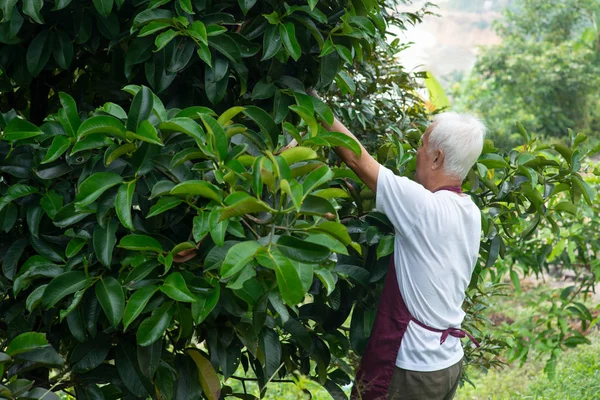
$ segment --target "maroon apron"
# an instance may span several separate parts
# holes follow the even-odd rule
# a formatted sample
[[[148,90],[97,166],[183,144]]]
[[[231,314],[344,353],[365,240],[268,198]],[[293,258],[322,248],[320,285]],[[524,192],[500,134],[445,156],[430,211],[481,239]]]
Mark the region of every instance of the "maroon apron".
[[[408,326],[411,321],[425,329],[431,331],[441,333],[440,345],[444,343],[449,335],[459,338],[469,337],[478,348],[478,342],[469,334],[463,330],[455,328],[439,329],[427,326],[414,318],[407,308],[399,288],[393,254],[392,256],[378,309],[371,335],[357,371],[356,378],[352,392],[351,399],[374,400],[386,399],[390,382],[395,366],[396,360],[403,338]],[[460,187],[444,187],[437,190],[449,190],[457,193],[461,193]]]

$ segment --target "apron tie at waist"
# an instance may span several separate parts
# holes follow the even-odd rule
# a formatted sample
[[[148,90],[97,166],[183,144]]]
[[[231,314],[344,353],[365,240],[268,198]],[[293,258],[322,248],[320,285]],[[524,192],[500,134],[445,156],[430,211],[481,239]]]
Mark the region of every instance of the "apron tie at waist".
[[[461,329],[451,327],[444,330],[431,327],[424,324],[414,318],[410,319],[418,325],[423,328],[430,331],[434,332],[441,333],[440,345],[444,343],[449,335],[460,339],[466,337],[470,339],[476,347],[480,347],[479,342],[469,333]]]

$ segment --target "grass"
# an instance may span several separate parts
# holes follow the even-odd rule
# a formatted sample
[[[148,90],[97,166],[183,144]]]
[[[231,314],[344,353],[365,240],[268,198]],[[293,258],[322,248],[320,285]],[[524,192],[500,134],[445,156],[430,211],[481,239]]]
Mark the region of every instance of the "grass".
[[[517,365],[508,365],[504,369],[491,371],[487,375],[477,371],[472,371],[470,376],[476,387],[467,384],[458,390],[455,400],[489,400],[512,399],[576,400],[600,399],[600,333],[596,332],[588,337],[593,344],[581,346],[566,352],[560,359],[557,365],[555,380],[550,380],[543,372],[544,362],[540,360],[527,362],[522,368]]]
[[[510,364],[499,370],[493,370],[486,373],[471,369],[468,375],[476,387],[466,384],[457,391],[456,400],[498,400],[511,399],[576,400],[600,399],[600,332],[597,325],[588,337],[592,345],[583,345],[576,348],[567,350],[558,360],[555,378],[551,381],[544,372],[545,359],[535,359],[535,354],[531,355],[526,363],[521,367],[519,363]],[[531,285],[522,292],[514,292],[509,297],[499,298],[494,302],[494,309],[501,310],[503,315],[517,324],[533,317],[536,311],[540,313],[540,306],[536,300],[552,291],[547,285],[536,286]],[[590,301],[586,301],[588,306],[594,306]]]

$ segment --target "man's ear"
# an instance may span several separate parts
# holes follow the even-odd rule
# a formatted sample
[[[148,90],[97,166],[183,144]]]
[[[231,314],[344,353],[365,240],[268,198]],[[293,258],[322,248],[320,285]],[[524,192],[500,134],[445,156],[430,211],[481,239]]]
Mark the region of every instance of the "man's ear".
[[[444,154],[443,150],[439,149],[435,151],[435,157],[433,161],[432,168],[432,170],[436,170],[441,168],[443,164],[445,155]]]

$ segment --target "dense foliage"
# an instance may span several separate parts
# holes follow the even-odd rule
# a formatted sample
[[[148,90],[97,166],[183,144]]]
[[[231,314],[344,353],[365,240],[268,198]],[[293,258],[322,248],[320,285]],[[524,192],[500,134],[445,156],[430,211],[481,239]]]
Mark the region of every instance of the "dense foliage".
[[[496,30],[502,41],[499,45],[483,48],[472,71],[454,90],[455,108],[477,112],[485,119],[497,144],[506,149],[517,144],[519,139],[513,124],[518,120],[528,129],[548,137],[567,139],[569,129],[595,135],[600,127],[600,106],[598,102],[597,89],[600,85],[600,33],[597,28],[600,14],[600,2],[596,0],[571,0],[567,1],[527,0],[506,11],[496,26]]]
[[[316,121],[332,121],[329,105],[306,95],[305,88],[315,86],[329,92],[333,107],[377,152],[378,160],[404,176],[414,173],[414,151],[427,120],[426,110],[414,92],[414,77],[389,62],[403,46],[397,41],[388,46],[384,39],[387,24],[416,23],[424,14],[388,15],[383,7],[373,2],[288,4],[262,2],[155,1],[12,1],[4,9],[0,32],[2,77],[0,156],[0,260],[0,396],[11,398],[55,398],[59,391],[84,399],[115,398],[212,399],[233,394],[227,380],[240,368],[257,379],[263,395],[271,382],[297,371],[320,382],[336,398],[345,398],[340,386],[351,382],[355,361],[367,344],[379,292],[393,248],[392,227],[383,215],[373,211],[373,197],[352,172],[338,164],[329,147],[342,145],[358,151],[356,143],[339,134],[326,132]],[[590,203],[594,193],[580,175],[585,135],[573,136],[571,146],[544,146],[522,129],[524,146],[504,155],[487,140],[484,153],[464,186],[482,210],[483,229],[481,258],[469,292],[467,328],[484,341],[481,350],[469,349],[468,358],[490,366],[504,342],[488,335],[479,312],[487,289],[480,285],[510,244],[524,242],[545,226],[558,235],[583,198]],[[560,315],[549,313],[549,328],[538,340],[552,336],[551,354],[580,341],[577,330],[557,322]],[[293,137],[301,145],[282,151]]]

